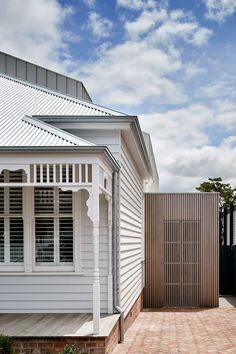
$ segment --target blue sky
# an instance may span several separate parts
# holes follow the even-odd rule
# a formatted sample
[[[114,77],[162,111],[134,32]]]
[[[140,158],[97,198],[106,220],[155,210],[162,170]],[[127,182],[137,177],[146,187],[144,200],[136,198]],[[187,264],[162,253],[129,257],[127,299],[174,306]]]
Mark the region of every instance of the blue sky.
[[[155,153],[160,177],[160,191],[193,191],[196,185],[208,177],[220,177],[236,186],[236,36],[236,0],[107,0],[12,0],[6,1],[0,0],[2,10],[0,14],[0,50],[75,77],[83,81],[93,99],[97,103],[129,114],[138,115],[143,129],[151,133]]]

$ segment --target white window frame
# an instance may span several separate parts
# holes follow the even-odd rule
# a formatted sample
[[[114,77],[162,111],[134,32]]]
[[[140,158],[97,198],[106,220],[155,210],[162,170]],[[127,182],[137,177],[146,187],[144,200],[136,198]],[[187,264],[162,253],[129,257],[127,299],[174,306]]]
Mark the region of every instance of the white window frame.
[[[23,222],[23,246],[24,262],[10,263],[11,264],[0,263],[0,271],[3,275],[4,272],[14,274],[23,274],[27,275],[34,274],[60,274],[68,273],[72,275],[83,275],[83,271],[81,255],[82,255],[81,248],[81,231],[82,233],[81,218],[82,209],[81,202],[81,192],[72,192],[72,215],[68,216],[73,220],[73,265],[37,265],[35,262],[35,229],[34,206],[34,187],[27,186],[22,187],[22,214],[17,214],[5,215],[6,213],[0,215],[3,218],[22,218]],[[67,217],[69,214],[61,214],[60,218]],[[4,187],[6,192],[7,190],[9,194],[9,187]],[[25,174],[23,171],[23,180],[25,180]],[[9,170],[5,172],[9,175]],[[4,202],[6,202],[6,198],[4,198]],[[49,217],[53,217],[52,213]]]
[[[24,261],[22,262],[10,262],[10,219],[18,219],[16,218],[22,219],[23,223],[23,260],[24,258],[25,253],[24,234],[24,227],[23,204],[23,189],[21,186],[22,190],[22,213],[20,214],[16,214],[10,213],[10,188],[12,187],[3,187],[4,189],[4,213],[0,214],[0,218],[4,220],[4,262],[0,262],[0,271],[14,271],[18,272],[20,271],[24,271]],[[1,172],[4,173],[4,178],[5,182],[9,182],[9,171],[5,170],[7,171]],[[22,171],[22,178],[24,178],[24,175]]]
[[[33,240],[32,244],[33,252],[33,271],[38,272],[75,272],[75,235],[74,208],[74,204],[73,200],[74,198],[74,194],[72,191],[72,213],[68,215],[69,214],[60,214],[59,209],[59,187],[53,187],[55,197],[54,198],[54,213],[48,214],[39,215],[35,214],[33,209]],[[36,218],[41,218],[50,218],[54,219],[54,262],[58,260],[58,264],[46,262],[41,262],[40,264],[36,263],[36,243],[35,226],[35,222]],[[60,245],[59,230],[59,218],[66,218],[72,218],[73,222],[73,260],[72,264],[62,263],[59,262],[59,249]],[[33,188],[33,200],[35,194]]]

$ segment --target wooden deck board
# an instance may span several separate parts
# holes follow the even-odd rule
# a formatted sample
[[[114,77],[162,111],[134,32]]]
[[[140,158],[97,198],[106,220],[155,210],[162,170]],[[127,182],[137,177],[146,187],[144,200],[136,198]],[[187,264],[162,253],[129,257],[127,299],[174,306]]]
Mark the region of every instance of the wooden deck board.
[[[53,337],[76,336],[81,337],[88,336],[92,336],[93,327],[92,314],[0,314],[0,333],[15,337]],[[101,328],[99,336],[108,336],[115,325],[119,318],[120,315],[114,314],[112,315],[102,315],[101,320]]]

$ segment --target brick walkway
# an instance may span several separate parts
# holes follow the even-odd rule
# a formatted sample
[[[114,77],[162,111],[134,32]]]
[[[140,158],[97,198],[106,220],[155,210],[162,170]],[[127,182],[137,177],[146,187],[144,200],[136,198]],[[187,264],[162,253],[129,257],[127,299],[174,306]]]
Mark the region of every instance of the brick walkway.
[[[236,353],[236,308],[222,307],[215,309],[205,309],[173,310],[162,309],[158,311],[149,311],[141,312],[133,324],[126,333],[124,343],[118,345],[113,354],[130,354],[153,353],[185,353],[189,354],[200,353]]]

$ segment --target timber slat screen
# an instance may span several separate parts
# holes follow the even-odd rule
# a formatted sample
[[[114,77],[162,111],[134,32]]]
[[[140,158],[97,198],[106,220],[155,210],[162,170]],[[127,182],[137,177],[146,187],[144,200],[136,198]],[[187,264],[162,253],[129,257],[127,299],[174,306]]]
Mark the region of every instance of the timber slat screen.
[[[144,307],[151,308],[166,306],[195,307],[213,307],[218,306],[219,286],[219,230],[218,195],[213,193],[169,194],[145,194],[145,277],[144,300]]]

